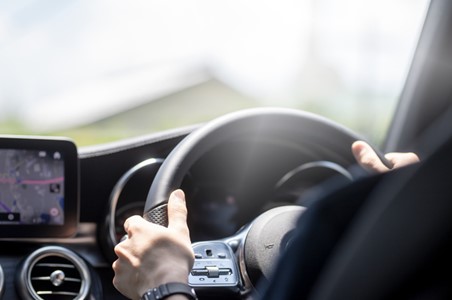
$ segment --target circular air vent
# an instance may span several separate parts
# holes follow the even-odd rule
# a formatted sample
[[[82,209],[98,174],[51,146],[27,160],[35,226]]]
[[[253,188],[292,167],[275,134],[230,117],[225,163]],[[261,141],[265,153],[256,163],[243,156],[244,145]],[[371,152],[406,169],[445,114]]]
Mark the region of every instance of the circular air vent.
[[[28,256],[19,269],[18,290],[23,299],[49,300],[56,299],[62,300],[69,299],[87,299],[91,284],[91,279],[88,267],[84,261],[77,255],[73,252],[63,247],[51,246],[38,249]]]

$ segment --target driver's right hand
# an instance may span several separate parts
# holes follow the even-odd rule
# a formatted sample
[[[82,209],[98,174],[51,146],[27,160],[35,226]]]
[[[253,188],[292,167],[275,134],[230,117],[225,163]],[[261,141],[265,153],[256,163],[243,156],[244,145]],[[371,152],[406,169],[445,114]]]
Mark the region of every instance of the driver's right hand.
[[[355,157],[357,161],[364,169],[375,172],[380,173],[386,172],[391,170],[391,169],[384,165],[376,153],[370,145],[363,141],[357,141],[352,144],[352,152]],[[392,170],[400,167],[406,166],[413,163],[419,162],[419,157],[415,153],[409,152],[404,153],[396,152],[393,152],[385,154],[385,158],[392,164]]]

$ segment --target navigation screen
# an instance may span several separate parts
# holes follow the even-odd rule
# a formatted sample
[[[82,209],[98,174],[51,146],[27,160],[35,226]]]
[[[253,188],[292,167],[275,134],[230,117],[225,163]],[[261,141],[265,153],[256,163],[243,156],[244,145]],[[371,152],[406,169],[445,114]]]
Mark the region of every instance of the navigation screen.
[[[59,151],[20,150],[14,149],[0,149],[0,224],[4,225],[8,224],[41,225],[45,224],[52,225],[64,225],[64,161],[62,155]]]

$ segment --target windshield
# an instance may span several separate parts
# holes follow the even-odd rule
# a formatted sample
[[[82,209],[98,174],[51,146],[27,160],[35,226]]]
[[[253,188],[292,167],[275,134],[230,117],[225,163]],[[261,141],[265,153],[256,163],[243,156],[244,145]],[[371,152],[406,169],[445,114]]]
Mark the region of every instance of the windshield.
[[[61,135],[73,138],[78,145],[101,143],[206,121],[228,112],[256,106],[276,106],[291,107],[320,114],[348,126],[379,145],[383,140],[405,80],[428,5],[428,0],[345,0],[283,0],[213,1],[209,0],[125,1],[37,1],[3,1],[0,6],[0,131],[5,134]]]

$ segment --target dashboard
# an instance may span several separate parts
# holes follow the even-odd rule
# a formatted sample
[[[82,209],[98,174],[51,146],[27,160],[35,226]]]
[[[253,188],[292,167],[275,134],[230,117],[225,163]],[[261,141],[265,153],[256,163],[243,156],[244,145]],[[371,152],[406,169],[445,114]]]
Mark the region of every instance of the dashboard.
[[[0,244],[0,291],[3,299],[124,299],[112,285],[113,273],[110,265],[115,259],[114,246],[124,236],[123,223],[131,215],[142,215],[148,193],[155,176],[169,154],[183,139],[198,127],[189,127],[94,147],[77,148],[71,140],[59,138],[0,136]],[[275,207],[298,203],[313,187],[333,177],[350,182],[355,175],[346,167],[346,159],[334,152],[263,138],[246,139],[242,136],[218,144],[198,158],[184,176],[181,186],[186,193],[192,242],[223,239],[233,235],[263,212]]]

